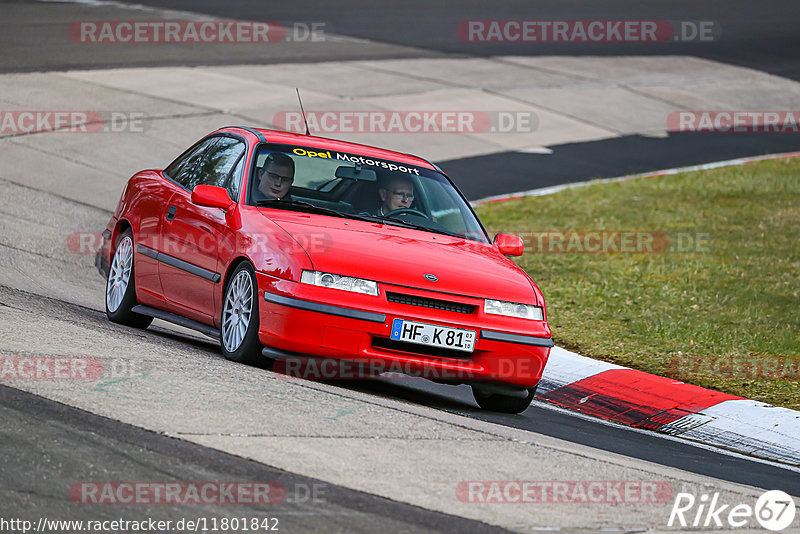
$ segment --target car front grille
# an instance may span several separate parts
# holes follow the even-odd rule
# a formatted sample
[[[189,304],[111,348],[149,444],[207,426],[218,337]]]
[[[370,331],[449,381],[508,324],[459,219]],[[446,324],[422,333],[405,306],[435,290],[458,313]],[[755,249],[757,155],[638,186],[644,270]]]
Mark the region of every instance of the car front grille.
[[[392,292],[387,292],[386,296],[389,302],[418,306],[466,314],[472,314],[475,310],[477,306],[456,302],[429,298]]]

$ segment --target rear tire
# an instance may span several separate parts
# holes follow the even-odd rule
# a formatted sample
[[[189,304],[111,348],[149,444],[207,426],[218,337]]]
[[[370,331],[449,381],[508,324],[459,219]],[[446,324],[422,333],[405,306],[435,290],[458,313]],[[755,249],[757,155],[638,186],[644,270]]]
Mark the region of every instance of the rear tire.
[[[223,306],[221,319],[220,340],[222,351],[226,359],[239,363],[251,365],[257,365],[263,360],[261,352],[262,348],[258,335],[259,323],[258,291],[254,268],[250,263],[245,261],[240,264],[231,275],[225,289],[223,300]]]
[[[126,230],[118,238],[111,263],[108,270],[106,290],[106,313],[109,320],[115,323],[142,329],[147,328],[154,318],[132,312],[132,308],[138,304],[136,298],[134,264],[134,245],[133,236],[131,230]]]
[[[488,393],[472,385],[473,396],[478,405],[483,409],[496,412],[512,414],[518,414],[526,410],[534,398],[537,387],[527,388],[528,394],[526,398],[513,397],[495,393]]]

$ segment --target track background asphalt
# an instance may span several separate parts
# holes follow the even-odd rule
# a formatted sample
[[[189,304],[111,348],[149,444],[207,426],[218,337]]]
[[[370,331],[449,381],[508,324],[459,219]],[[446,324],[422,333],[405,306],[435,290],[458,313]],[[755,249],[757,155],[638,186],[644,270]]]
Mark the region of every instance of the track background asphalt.
[[[436,3],[420,1],[382,3],[380,10],[366,0],[331,3],[316,0],[267,4],[238,0],[224,2],[179,0],[122,1],[132,6],[144,5],[196,14],[200,17],[279,21],[284,24],[324,22],[326,31],[341,37],[321,47],[302,42],[261,45],[191,45],[159,46],[157,55],[153,44],[100,46],[64,42],[64,13],[73,20],[114,20],[102,5],[51,6],[43,17],[35,2],[6,0],[1,5],[14,6],[0,26],[0,43],[5,51],[0,57],[0,71],[7,72],[125,67],[245,65],[410,58],[490,58],[499,56],[632,57],[680,56],[700,58],[760,71],[800,82],[800,36],[795,23],[800,17],[800,3],[790,0],[764,2],[732,1],[663,1],[646,3],[624,0],[595,3],[579,1],[523,1]],[[433,159],[454,178],[470,199],[595,178],[603,178],[743,157],[800,150],[800,134],[677,134],[655,137],[624,133],[616,138],[551,144],[552,154],[528,153],[512,150],[486,155]],[[712,21],[722,32],[715,41],[639,43],[575,43],[461,42],[455,31],[461,21],[499,19]],[[721,109],[764,109],[763,103],[754,102],[752,107],[723,103]],[[146,11],[132,18],[147,18]],[[369,74],[364,74],[364,84],[369,84]]]
[[[794,151],[800,148],[800,134],[744,134],[670,133],[667,137],[661,138],[633,135],[550,146],[552,154],[505,152],[438,162],[449,176],[460,176],[459,187],[470,200],[599,178],[610,178],[745,157]]]
[[[793,0],[774,0],[767,2],[752,2],[745,0],[716,0],[699,2],[687,0],[640,2],[633,0],[610,0],[599,3],[581,0],[502,0],[490,3],[474,0],[454,2],[430,2],[422,0],[382,2],[379,10],[371,0],[350,0],[333,3],[317,0],[297,0],[290,3],[265,3],[240,0],[217,2],[210,0],[122,0],[122,3],[197,13],[219,18],[247,20],[273,20],[283,23],[319,21],[326,23],[326,32],[371,40],[370,47],[358,47],[347,54],[339,50],[314,50],[314,56],[306,56],[302,50],[256,49],[241,63],[267,63],[305,60],[318,61],[330,59],[334,53],[337,60],[396,57],[421,57],[433,55],[488,57],[506,55],[539,56],[543,55],[588,56],[669,55],[694,56],[755,69],[800,81],[800,66],[797,61],[800,42],[796,24],[800,8]],[[463,20],[636,20],[713,21],[723,29],[720,38],[713,42],[605,43],[518,43],[514,42],[472,43],[459,41],[455,28]],[[0,67],[4,72],[40,70],[45,66],[53,68],[87,68],[121,64],[115,51],[98,52],[88,47],[66,59],[52,53],[64,44],[58,35],[42,30],[34,43],[27,39],[18,46],[31,45],[33,54],[4,54]],[[179,59],[149,53],[137,58],[142,66],[231,64],[230,56],[207,55],[205,51],[187,46]],[[49,22],[46,18],[30,25],[46,31]],[[17,0],[3,0],[0,4],[31,3]],[[14,26],[18,21],[6,19],[3,26]],[[390,54],[381,45],[396,46]]]
[[[433,533],[501,533],[507,530],[485,524],[427,510],[308,478],[105,418],[8,387],[0,385],[0,453],[3,459],[0,517],[43,517],[59,519],[110,521],[124,516],[141,520],[145,515],[157,521],[205,518],[209,528],[212,520],[229,517],[264,520],[284,532],[354,532],[373,533],[379,531]],[[143,510],[141,505],[88,504],[80,502],[80,492],[70,493],[71,486],[82,482],[99,484],[117,481],[130,481],[142,483],[207,482],[267,483],[281,485],[286,491],[286,499],[276,503],[256,504],[179,504],[153,503]],[[55,476],[47,464],[58,466],[58,474],[80,474],[80,482],[68,476]]]

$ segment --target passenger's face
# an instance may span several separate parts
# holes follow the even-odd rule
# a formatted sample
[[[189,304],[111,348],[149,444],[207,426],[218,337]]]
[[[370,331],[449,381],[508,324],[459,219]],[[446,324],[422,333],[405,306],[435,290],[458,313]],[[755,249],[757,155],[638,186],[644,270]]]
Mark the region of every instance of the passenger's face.
[[[386,214],[391,211],[410,207],[414,199],[412,184],[404,180],[395,180],[389,183],[388,188],[381,188],[379,191],[383,204],[383,210]]]
[[[276,165],[272,162],[267,165],[266,169],[262,171],[259,189],[267,196],[273,198],[282,198],[287,195],[292,184],[293,178],[291,167]]]

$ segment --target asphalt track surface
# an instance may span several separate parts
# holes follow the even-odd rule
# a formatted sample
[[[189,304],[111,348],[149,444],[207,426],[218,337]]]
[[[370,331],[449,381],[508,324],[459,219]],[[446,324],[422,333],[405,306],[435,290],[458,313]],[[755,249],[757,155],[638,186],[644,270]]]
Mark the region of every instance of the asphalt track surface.
[[[161,46],[156,56],[151,45],[116,45],[100,47],[84,44],[63,44],[65,20],[115,20],[98,7],[65,8],[66,18],[56,8],[39,18],[36,3],[4,0],[0,3],[24,7],[0,23],[0,42],[6,52],[0,56],[0,71],[17,72],[122,66],[209,65],[250,64],[425,57],[482,57],[507,55],[624,56],[670,55],[693,56],[745,67],[800,81],[800,36],[795,22],[800,18],[800,3],[790,0],[751,2],[744,0],[639,2],[628,0],[597,2],[560,0],[438,3],[421,1],[381,3],[379,10],[368,0],[275,2],[166,0],[126,1],[122,3],[186,11],[212,17],[246,20],[273,20],[285,24],[323,22],[325,31],[371,42],[334,42],[323,48],[309,48],[298,42],[259,46]],[[766,154],[800,151],[800,134],[681,134],[660,138],[631,135],[610,139],[553,146],[549,155],[508,152],[437,162],[449,174],[455,177],[469,200],[553,185]],[[720,31],[713,41],[606,43],[463,42],[455,30],[465,20],[507,20],[634,20],[711,21]]]
[[[279,532],[355,532],[372,533],[380,531],[434,533],[498,533],[507,531],[498,527],[428,510],[329,484],[128,425],[4,386],[0,387],[0,450],[4,463],[0,476],[3,487],[17,489],[16,494],[0,506],[0,517],[10,516],[113,520],[134,512],[133,517],[176,521],[182,518],[241,517],[267,519],[270,526],[276,518]],[[58,465],[58,474],[79,473],[87,480],[153,481],[158,480],[264,482],[279,484],[286,489],[286,498],[280,502],[254,505],[247,504],[187,505],[165,504],[143,511],[141,505],[96,506],[89,510],[65,498],[71,485],[68,477],[58,477],[47,465]]]
[[[592,141],[551,146],[552,154],[505,152],[441,162],[438,163],[449,176],[458,177],[458,185],[467,198],[473,200],[498,195],[598,178],[609,178],[759,155],[794,152],[800,149],[800,134],[713,134],[671,133],[667,138],[660,138],[632,135]]]
[[[334,526],[368,532],[385,520],[391,530],[458,532],[492,532],[486,525],[440,514],[274,469],[211,449],[167,437],[4,386],[0,386],[0,449],[2,486],[12,491],[11,500],[0,507],[0,512],[24,510],[31,517],[48,511],[51,517],[103,519],[103,507],[81,507],[65,498],[68,488],[78,480],[133,480],[144,481],[177,480],[234,480],[273,481],[284,485],[292,495],[293,488],[323,484],[326,498],[319,503],[289,502],[263,508],[244,507],[250,516],[270,514],[286,520],[287,531],[313,532]],[[792,495],[800,495],[800,477],[783,467],[694,445],[681,440],[577,415],[535,401],[524,413],[514,416],[483,411],[476,406],[468,386],[440,385],[426,380],[381,378],[374,380],[338,380],[318,382],[347,396],[354,391],[393,401],[406,402],[558,439],[726,481],[768,489],[780,489]],[[167,343],[174,347],[197,350],[213,359],[221,359],[218,344],[204,337],[188,337],[153,324],[146,332],[119,326],[126,335],[142,336],[142,350]],[[90,325],[99,332],[108,323],[104,313],[66,302],[32,294],[20,296],[32,305],[31,312],[51,308],[62,320]],[[175,506],[150,516],[163,519],[185,518],[190,510]],[[230,514],[234,510],[206,505],[194,507],[194,515]],[[140,518],[145,512],[140,505],[130,509]]]
[[[521,55],[611,55],[660,54],[693,55],[758,69],[796,80],[800,80],[800,41],[796,27],[798,2],[661,2],[660,7],[633,2],[463,2],[456,7],[425,2],[385,4],[377,10],[372,2],[264,4],[236,0],[224,2],[136,2],[247,20],[325,21],[334,32],[393,46],[379,50],[361,47],[331,52],[331,57],[307,57],[295,51],[237,58],[242,63],[314,61],[329,59],[441,56]],[[189,481],[201,472],[208,480],[234,476],[283,481],[287,487],[313,484],[317,481],[126,425],[7,387],[0,387],[0,451],[3,457],[2,486],[19,489],[18,501],[5,502],[0,508],[4,515],[15,508],[41,512],[73,511],[69,503],[54,497],[53,489],[75,480],[74,470],[91,464],[99,479],[111,473],[123,480],[156,480],[168,476]],[[687,134],[663,138],[627,137],[553,147],[553,155],[505,153],[440,163],[447,172],[462,177],[463,189],[470,198],[518,191],[518,176],[534,173],[540,186],[760,154],[800,149],[800,137],[795,135],[695,136]],[[410,385],[378,381],[338,384],[342,388],[410,402],[537,433],[724,480],[800,495],[800,477],[779,467],[713,451],[646,433],[571,415],[535,404],[520,416],[493,415],[477,409],[468,390],[427,383]],[[578,48],[573,44],[546,44],[526,45],[462,43],[455,36],[454,27],[464,19],[512,19],[517,18],[715,20],[722,26],[725,38],[713,43],[675,43],[630,45],[602,44]],[[500,529],[327,484],[327,502],[310,512],[303,503],[289,503],[284,510],[288,531],[335,531],[494,532]],[[132,51],[124,59],[108,47],[62,57],[56,51],[58,43],[46,29],[46,21],[2,21],[3,28],[18,25],[26,32],[41,23],[36,41],[19,38],[0,58],[0,70],[7,72],[140,65],[190,65],[221,64],[231,60],[223,55],[202,57],[188,47],[171,57],[153,58],[151,53]],[[72,305],[72,312],[102,319],[98,313]],[[164,508],[159,512],[171,518],[186,511]],[[163,332],[150,332],[146,338],[155,344]],[[198,344],[211,353],[219,350],[212,344]],[[99,509],[91,509],[86,517],[98,518]],[[498,167],[504,169],[504,177],[495,177]]]
[[[317,0],[298,0],[291,2],[253,2],[246,0],[219,2],[208,0],[123,0],[124,3],[200,13],[216,17],[246,20],[273,20],[286,24],[317,21],[326,23],[326,31],[402,47],[391,54],[396,57],[416,57],[430,55],[465,56],[529,55],[689,55],[748,67],[800,81],[800,42],[796,22],[800,14],[800,5],[792,0],[774,0],[767,2],[736,0],[693,1],[689,0],[642,2],[631,0],[588,1],[584,0],[523,0],[436,2],[417,0],[398,2],[381,2],[379,10],[371,0],[350,0],[343,2],[328,2]],[[465,42],[459,39],[455,28],[464,20],[507,20],[634,20],[711,21],[721,29],[719,37],[712,41],[637,43],[617,43]],[[32,55],[7,55],[2,59],[3,71],[38,70],[51,59],[61,41],[54,32],[39,31]],[[170,64],[193,65],[223,64],[231,62],[228,55],[211,55],[186,47],[179,59],[147,53],[136,59],[146,66]],[[60,59],[54,68],[105,66],[120,64],[115,55],[125,51],[100,52],[85,46],[83,53]],[[303,60],[302,51],[260,48],[242,62],[269,63]],[[363,46],[346,56],[337,51],[328,51],[339,60],[370,57],[387,57],[387,51]],[[45,31],[52,21],[33,21],[31,26]],[[307,62],[329,59],[315,50],[317,57],[306,57]],[[21,3],[13,0],[3,0],[0,4]],[[16,21],[7,20],[3,24],[11,27]]]
[[[555,410],[543,402],[536,401],[524,413],[517,415],[498,414],[478,409],[475,404],[469,387],[440,385],[424,380],[403,380],[380,379],[343,385],[347,387],[393,398],[406,400],[493,423],[526,430],[671,467],[734,482],[766,488],[781,489],[794,496],[800,489],[800,477],[788,477],[785,469],[762,463],[758,468],[749,458],[722,454],[716,451],[698,447],[680,440],[666,441],[663,436],[644,431],[640,432],[621,425],[609,424],[586,417],[564,416],[564,410]]]
[[[705,2],[685,1],[639,2],[627,0],[592,2],[551,0],[486,2],[471,0],[455,4],[420,1],[383,3],[378,11],[369,0],[334,3],[303,1],[265,7],[242,0],[222,3],[207,2],[146,0],[146,5],[184,9],[221,17],[233,14],[245,20],[273,19],[283,22],[321,20],[334,32],[377,42],[421,49],[423,54],[436,53],[459,56],[544,55],[689,55],[752,68],[800,81],[800,35],[795,24],[800,16],[800,4],[794,1],[750,2],[745,0]],[[508,152],[449,161],[437,162],[449,175],[458,177],[459,186],[468,198],[474,199],[596,178],[605,178],[749,156],[800,150],[800,134],[713,135],[678,134],[663,138],[629,136],[599,141],[555,146],[549,155]],[[526,20],[639,20],[712,21],[722,29],[719,39],[711,42],[617,43],[521,43],[517,42],[477,43],[460,41],[454,29],[464,20]]]

